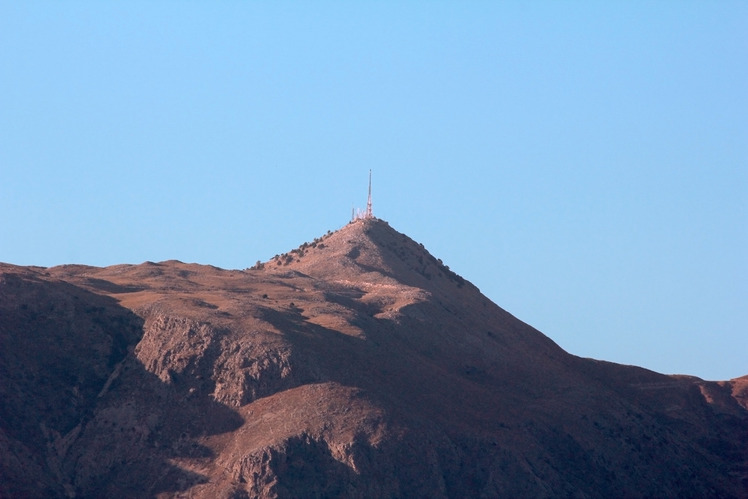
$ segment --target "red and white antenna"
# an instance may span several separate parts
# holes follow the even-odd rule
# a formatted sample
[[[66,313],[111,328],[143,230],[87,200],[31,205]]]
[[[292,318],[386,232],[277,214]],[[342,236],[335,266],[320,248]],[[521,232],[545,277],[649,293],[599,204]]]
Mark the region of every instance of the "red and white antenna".
[[[365,215],[365,218],[373,218],[372,203],[371,187],[372,187],[371,181],[371,177],[372,173],[370,168],[369,176],[369,180],[368,197],[366,212]]]
[[[371,184],[372,172],[370,168],[369,175],[369,180],[368,197],[366,210],[364,212],[360,209],[352,209],[352,221],[374,218],[373,214],[372,205],[372,199],[371,190],[372,186]]]

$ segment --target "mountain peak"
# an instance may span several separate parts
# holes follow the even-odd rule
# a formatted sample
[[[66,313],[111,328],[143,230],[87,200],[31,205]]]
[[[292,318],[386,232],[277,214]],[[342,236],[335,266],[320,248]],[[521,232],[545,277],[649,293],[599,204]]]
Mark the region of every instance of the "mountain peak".
[[[418,243],[375,217],[364,217],[245,272],[172,261],[100,268],[80,266],[34,269],[0,265],[0,490],[0,497],[132,496],[187,495],[194,497],[357,497],[746,496],[747,387],[745,379],[722,383],[661,375],[644,369],[572,357],[538,331],[507,313],[454,273]]]
[[[462,277],[453,272],[439,259],[430,254],[423,245],[391,227],[388,222],[374,217],[356,219],[340,229],[274,258],[267,264],[270,269],[290,269],[318,278],[358,279],[379,281],[384,280],[395,281],[405,285],[431,289],[445,286],[461,288],[467,284],[472,288]]]

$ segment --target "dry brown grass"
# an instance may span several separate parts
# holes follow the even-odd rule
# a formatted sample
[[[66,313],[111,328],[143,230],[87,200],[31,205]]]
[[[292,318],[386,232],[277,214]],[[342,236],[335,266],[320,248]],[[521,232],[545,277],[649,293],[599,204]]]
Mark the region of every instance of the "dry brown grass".
[[[183,492],[202,497],[257,495],[379,496],[568,495],[614,496],[747,495],[748,377],[716,384],[689,377],[670,377],[639,368],[577,358],[494,304],[411,239],[377,219],[357,221],[250,270],[229,270],[174,261],[97,268],[77,265],[42,269],[3,265],[0,291],[4,404],[1,438],[5,484],[0,494],[32,493],[99,495],[170,495]],[[52,358],[70,358],[80,372],[49,386],[43,380],[57,372]],[[114,336],[127,327],[137,329],[121,356],[112,357]],[[63,330],[71,341],[39,348],[17,339],[34,334],[44,343],[58,337]],[[54,416],[55,404],[70,407],[65,422]]]

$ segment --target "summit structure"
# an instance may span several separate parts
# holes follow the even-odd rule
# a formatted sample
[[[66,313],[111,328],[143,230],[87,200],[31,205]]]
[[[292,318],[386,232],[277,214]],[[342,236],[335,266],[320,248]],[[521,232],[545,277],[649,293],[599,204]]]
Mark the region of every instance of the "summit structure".
[[[372,173],[371,168],[369,172],[369,177],[368,194],[367,203],[365,211],[358,210],[354,210],[352,217],[352,221],[366,219],[370,219],[374,218],[372,206]]]
[[[372,201],[372,181],[371,179],[372,173],[370,168],[369,175],[369,184],[368,191],[367,206],[366,211],[365,218],[373,218]]]

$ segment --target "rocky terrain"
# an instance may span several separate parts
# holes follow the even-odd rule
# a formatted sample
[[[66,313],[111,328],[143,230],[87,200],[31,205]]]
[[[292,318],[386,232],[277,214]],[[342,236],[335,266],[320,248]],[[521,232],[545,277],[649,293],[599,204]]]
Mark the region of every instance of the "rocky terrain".
[[[170,261],[99,268],[75,265],[46,268],[0,265],[0,497],[625,497],[748,497],[748,377],[712,383],[694,377],[662,375],[642,368],[580,358],[566,353],[547,337],[497,306],[418,244],[380,220],[366,218],[244,271]]]

